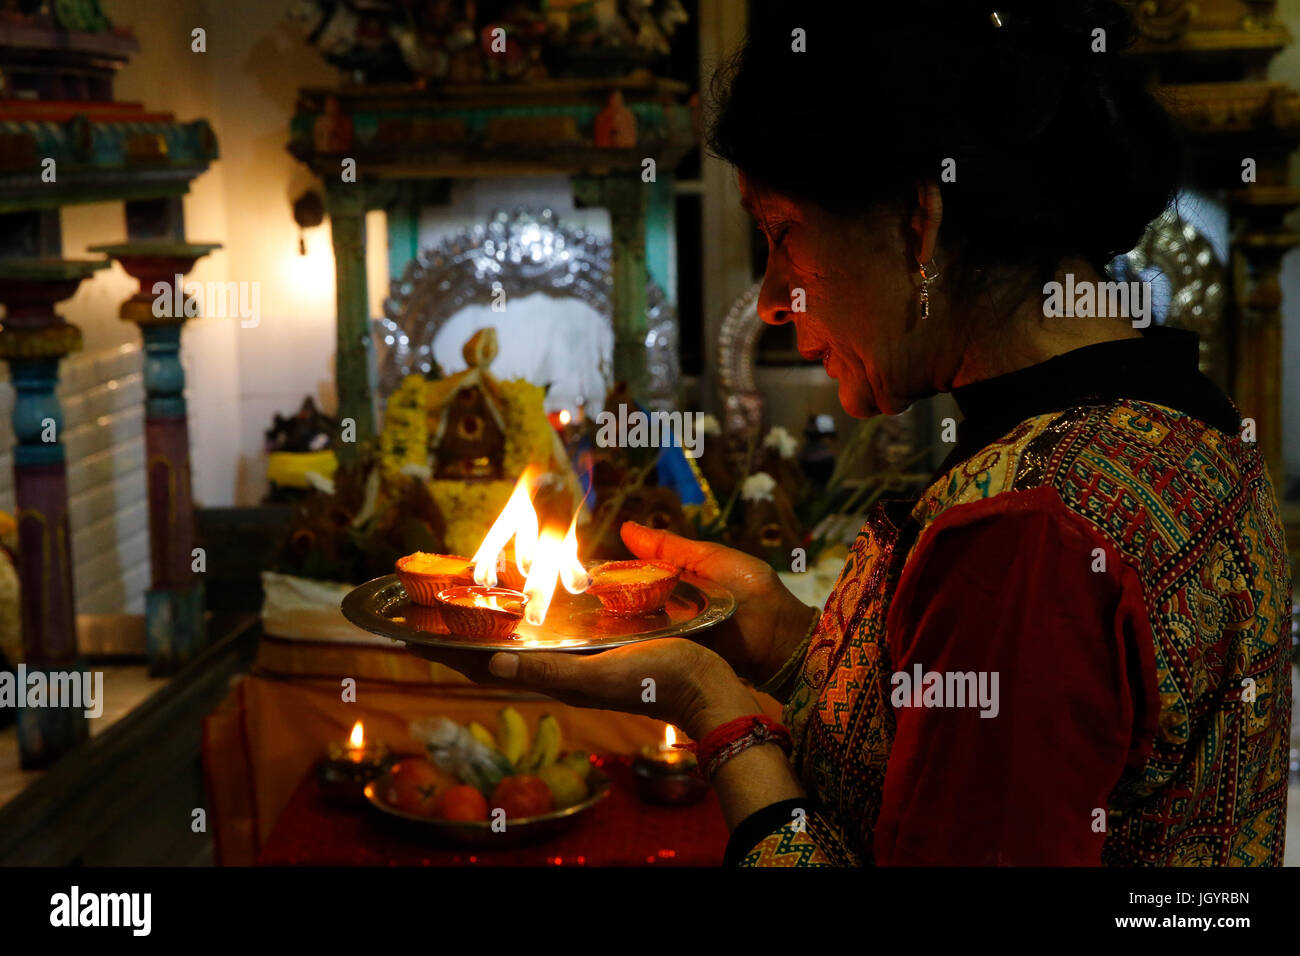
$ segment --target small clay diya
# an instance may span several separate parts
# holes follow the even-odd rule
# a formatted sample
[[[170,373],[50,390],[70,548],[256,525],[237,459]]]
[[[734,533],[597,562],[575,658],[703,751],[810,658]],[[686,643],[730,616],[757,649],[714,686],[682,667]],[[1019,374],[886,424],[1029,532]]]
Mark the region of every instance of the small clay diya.
[[[473,568],[469,559],[459,556],[416,552],[397,560],[395,569],[400,580],[413,603],[431,607],[438,607],[437,594],[443,589],[461,584],[473,584]]]
[[[644,746],[633,761],[633,770],[638,794],[645,802],[661,805],[685,805],[699,802],[710,787],[700,774],[694,754],[684,750],[665,748],[661,746]]]
[[[667,562],[635,560],[608,562],[590,570],[591,583],[586,591],[599,599],[607,613],[619,616],[638,616],[662,612],[668,599],[680,577],[681,569]]]
[[[444,622],[450,633],[487,641],[501,640],[511,635],[523,617],[526,596],[520,592],[505,588],[497,588],[474,585],[458,585],[441,590],[436,596]]]
[[[516,561],[516,555],[513,546],[507,546],[498,562],[497,571],[498,586],[521,592],[525,585],[525,576],[519,571]]]

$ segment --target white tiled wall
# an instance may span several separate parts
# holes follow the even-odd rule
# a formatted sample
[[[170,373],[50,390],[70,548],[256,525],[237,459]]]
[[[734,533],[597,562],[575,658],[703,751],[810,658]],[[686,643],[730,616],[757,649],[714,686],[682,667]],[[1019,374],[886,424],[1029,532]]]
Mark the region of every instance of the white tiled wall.
[[[144,612],[144,593],[150,582],[144,440],[144,391],[141,347],[136,343],[95,353],[77,353],[61,362],[59,394],[64,416],[63,440],[68,466],[70,525],[78,613]],[[0,373],[0,510],[14,512],[12,411],[14,394],[6,371]]]

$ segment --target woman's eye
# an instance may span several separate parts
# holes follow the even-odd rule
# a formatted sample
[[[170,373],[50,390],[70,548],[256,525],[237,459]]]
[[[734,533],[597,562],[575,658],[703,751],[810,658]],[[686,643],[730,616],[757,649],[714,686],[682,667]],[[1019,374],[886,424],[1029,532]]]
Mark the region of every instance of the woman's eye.
[[[766,230],[769,241],[774,247],[780,244],[785,237],[788,231],[788,223],[777,223],[768,226]]]

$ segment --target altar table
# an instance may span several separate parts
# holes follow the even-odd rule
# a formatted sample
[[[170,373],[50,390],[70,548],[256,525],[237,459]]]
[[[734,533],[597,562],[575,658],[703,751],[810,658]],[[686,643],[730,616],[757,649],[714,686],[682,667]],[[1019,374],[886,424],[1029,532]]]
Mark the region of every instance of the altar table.
[[[508,704],[518,709],[530,729],[544,712],[555,716],[563,731],[563,748],[609,755],[627,755],[663,738],[664,724],[647,717],[571,707],[543,696],[470,685],[458,676],[411,655],[389,651],[322,649],[286,656],[278,642],[264,638],[252,673],[237,680],[225,701],[204,720],[203,757],[209,827],[217,865],[251,865],[267,860],[267,847],[275,851],[269,862],[285,862],[293,831],[282,831],[296,815],[320,823],[322,845],[344,857],[342,849],[371,834],[375,823],[313,815],[312,792],[303,781],[331,741],[343,742],[356,719],[363,720],[367,738],[386,742],[395,753],[421,751],[409,732],[411,720],[439,713],[464,724],[474,720],[495,729],[499,709]],[[667,839],[669,827],[693,825],[691,813],[643,806],[630,790],[612,794],[593,811],[598,826],[612,814],[616,825],[661,835],[659,839],[591,853],[580,851],[579,855],[639,864],[664,847],[682,852],[691,841]],[[714,836],[705,838],[702,830],[682,830],[701,834],[700,845],[687,862],[720,863],[726,836],[713,794],[697,812],[714,814]],[[779,719],[780,705],[765,695],[755,695],[759,708]],[[355,699],[346,700],[339,674],[355,675]],[[403,855],[394,847],[391,857],[419,863],[429,854]],[[562,855],[580,844],[559,843],[550,855]],[[562,840],[580,840],[588,821]],[[535,859],[545,863],[546,851]]]
[[[574,865],[607,866],[720,866],[729,834],[715,792],[710,789],[702,802],[687,807],[662,807],[643,804],[636,793],[628,757],[608,757],[601,767],[610,778],[610,794],[587,812],[570,830],[540,844],[507,849],[450,848],[437,844],[418,823],[388,817],[367,804],[348,810],[326,800],[313,772],[305,776],[277,822],[258,859],[259,865],[366,866],[523,866]]]

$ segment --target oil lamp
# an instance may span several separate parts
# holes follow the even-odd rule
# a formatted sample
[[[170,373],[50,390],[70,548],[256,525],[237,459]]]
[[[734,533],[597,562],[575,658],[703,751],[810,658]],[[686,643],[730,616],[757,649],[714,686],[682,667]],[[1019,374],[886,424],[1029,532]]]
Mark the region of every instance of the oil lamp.
[[[523,617],[527,599],[525,594],[510,589],[475,585],[463,585],[440,590],[437,595],[443,620],[451,633],[489,641],[499,641],[511,635]]]
[[[386,770],[390,759],[389,749],[381,742],[366,740],[362,721],[357,720],[346,742],[341,743],[333,742],[329,744],[327,756],[318,764],[318,776],[325,798],[342,803],[351,804],[360,802],[364,785],[379,776]]]
[[[541,527],[531,498],[541,478],[540,469],[530,465],[522,473],[507,503],[487,533],[472,560],[473,586],[457,589],[457,604],[480,617],[503,610],[500,601],[489,607],[479,600],[491,598],[501,582],[508,584],[522,610],[520,617],[530,625],[542,625],[559,583],[571,594],[581,594],[591,582],[578,557],[576,530],[578,514],[574,514],[566,534],[554,526]],[[443,593],[439,599],[444,615],[455,614]],[[503,561],[512,573],[504,575],[497,573]],[[513,543],[513,561],[509,557]],[[481,628],[489,627],[486,619]]]
[[[708,784],[699,773],[696,758],[691,752],[676,748],[676,731],[672,725],[666,725],[664,740],[658,744],[643,746],[632,763],[639,796],[646,802],[663,805],[684,805],[698,802],[708,789]]]

